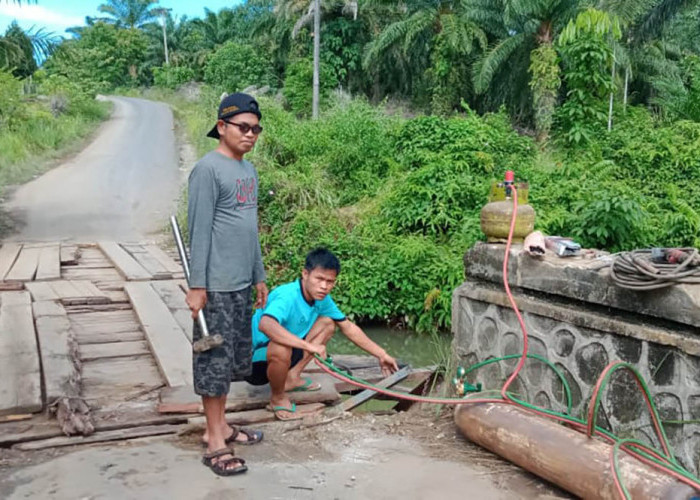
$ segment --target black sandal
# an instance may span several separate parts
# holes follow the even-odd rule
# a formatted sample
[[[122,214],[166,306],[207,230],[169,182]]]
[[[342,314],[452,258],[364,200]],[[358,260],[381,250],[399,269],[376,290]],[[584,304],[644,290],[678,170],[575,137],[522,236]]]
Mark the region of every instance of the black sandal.
[[[234,426],[230,426],[233,430],[232,435],[225,439],[225,444],[230,445],[253,445],[258,443],[262,441],[264,435],[262,431],[256,430],[247,429],[242,427],[238,428]],[[248,438],[246,441],[240,441],[235,439],[242,433]],[[208,443],[202,440],[202,446],[207,448]]]
[[[254,430],[243,428],[244,427],[238,428],[232,427],[233,431],[232,435],[226,440],[226,444],[246,445],[253,445],[258,443],[262,441],[263,437],[263,432],[258,430]],[[244,441],[236,440],[236,439],[242,432],[248,439]]]
[[[220,476],[230,476],[246,472],[248,470],[244,459],[235,456],[233,449],[223,448],[212,452],[203,454],[202,463],[211,469],[216,474]],[[233,463],[239,463],[239,467],[230,468],[228,466]],[[231,455],[231,458],[224,459],[218,458],[227,455]]]

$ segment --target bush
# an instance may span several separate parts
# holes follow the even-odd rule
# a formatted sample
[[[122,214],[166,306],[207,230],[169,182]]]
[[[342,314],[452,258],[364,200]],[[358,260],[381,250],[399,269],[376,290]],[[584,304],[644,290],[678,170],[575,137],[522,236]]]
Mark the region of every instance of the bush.
[[[154,83],[157,86],[174,89],[195,79],[195,71],[188,67],[176,66],[164,66],[160,67],[154,67],[152,68]]]
[[[21,82],[12,75],[9,71],[0,70],[0,129],[9,124],[11,118],[16,114],[22,103],[20,99],[21,91]]]
[[[258,86],[271,85],[273,81],[273,69],[270,62],[270,57],[250,45],[237,43],[229,41],[211,55],[206,65],[204,80],[220,90],[230,93],[240,91],[249,86],[254,85]]]
[[[284,83],[283,93],[289,108],[292,112],[299,116],[309,116],[312,111],[313,62],[309,59],[301,59],[290,64],[287,68]],[[326,102],[329,94],[331,90],[337,87],[337,80],[331,68],[325,64],[321,64],[321,68],[319,93],[322,102]]]

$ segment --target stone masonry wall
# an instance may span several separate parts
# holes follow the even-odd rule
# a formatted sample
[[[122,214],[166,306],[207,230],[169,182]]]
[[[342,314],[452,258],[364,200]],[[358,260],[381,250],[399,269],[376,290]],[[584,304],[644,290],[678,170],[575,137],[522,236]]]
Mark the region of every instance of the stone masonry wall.
[[[663,421],[697,420],[700,424],[700,340],[696,326],[665,323],[612,309],[604,309],[600,306],[517,288],[515,294],[529,333],[529,353],[541,355],[554,363],[567,379],[571,389],[574,415],[585,419],[590,397],[599,375],[610,361],[621,360],[634,364],[647,382]],[[522,333],[501,286],[496,283],[469,279],[453,293],[453,352],[456,364],[467,367],[483,360],[522,352]],[[659,447],[642,397],[633,378],[624,372],[618,372],[609,383],[598,418],[598,424],[621,436],[636,438]],[[534,404],[559,411],[566,409],[563,385],[550,366],[529,358],[522,373],[511,387],[511,391]],[[700,425],[693,423],[665,423],[665,429],[676,456],[685,467],[697,474],[700,460]],[[498,389],[515,367],[519,360],[513,359],[481,368],[470,379],[471,383],[481,382],[485,389]]]

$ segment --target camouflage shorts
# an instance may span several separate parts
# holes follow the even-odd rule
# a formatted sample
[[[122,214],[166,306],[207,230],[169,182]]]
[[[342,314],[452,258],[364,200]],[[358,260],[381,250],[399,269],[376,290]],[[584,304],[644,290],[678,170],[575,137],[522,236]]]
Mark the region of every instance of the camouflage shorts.
[[[210,334],[221,334],[224,340],[223,345],[203,352],[193,354],[193,373],[195,393],[202,396],[220,396],[228,394],[231,381],[240,381],[251,374],[252,366],[252,336],[251,327],[252,303],[251,286],[242,290],[233,292],[207,292],[207,301],[204,312]],[[201,339],[201,331],[197,321],[194,321],[193,340]]]

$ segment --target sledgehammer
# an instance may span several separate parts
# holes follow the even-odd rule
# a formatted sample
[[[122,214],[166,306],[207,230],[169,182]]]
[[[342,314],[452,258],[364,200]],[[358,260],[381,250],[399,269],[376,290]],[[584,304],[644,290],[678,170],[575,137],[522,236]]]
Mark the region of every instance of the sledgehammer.
[[[218,334],[210,335],[208,329],[206,321],[202,310],[200,310],[197,317],[202,334],[201,338],[193,343],[193,352],[199,352],[206,351],[223,344],[223,340],[222,336]],[[187,254],[183,243],[179,226],[175,216],[171,216],[170,220],[176,244],[186,279],[189,286],[190,274]]]

